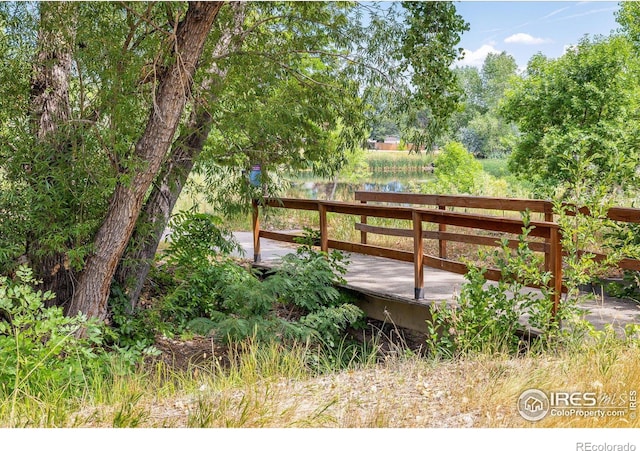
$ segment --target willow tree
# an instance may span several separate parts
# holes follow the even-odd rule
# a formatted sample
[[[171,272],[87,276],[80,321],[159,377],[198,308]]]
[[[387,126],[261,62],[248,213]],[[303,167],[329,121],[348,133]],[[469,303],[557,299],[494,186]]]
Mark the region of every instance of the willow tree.
[[[0,4],[0,51],[7,64],[0,68],[0,135],[2,139],[0,181],[5,188],[0,195],[0,242],[9,244],[0,263],[6,270],[22,256],[33,264],[35,253],[43,257],[39,277],[63,276],[71,290],[56,290],[59,302],[71,314],[81,311],[90,316],[105,319],[113,275],[125,283],[134,307],[148,264],[186,178],[194,167],[211,176],[226,171],[235,174],[260,155],[266,163],[300,167],[311,162],[324,171],[337,170],[350,146],[360,145],[371,87],[390,86],[394,93],[393,105],[397,112],[428,111],[425,136],[430,139],[456,103],[455,85],[448,68],[459,53],[455,46],[465,25],[450,3],[389,5],[377,10],[376,4],[347,4],[330,2],[182,3],[123,3],[94,2],[62,4]],[[47,69],[62,63],[69,94],[62,96],[65,114],[54,118],[55,127],[45,140],[32,131],[38,112],[33,80],[37,79],[38,64]],[[58,41],[60,52],[44,54],[44,33],[68,29],[68,39]],[[37,243],[37,253],[25,252],[31,243]]]
[[[47,165],[59,168],[66,166],[71,154],[67,130],[64,130],[71,117],[70,90],[73,49],[75,42],[75,8],[70,3],[45,3],[40,6],[41,23],[46,24],[38,30],[36,49],[36,54],[30,79],[30,128],[36,148],[40,151]],[[57,251],[47,252],[46,237],[37,232],[28,234],[26,244],[26,253],[37,274],[42,275],[47,286],[64,298],[72,296],[72,287],[65,261],[65,253]],[[54,178],[45,177],[46,184],[32,184],[35,196],[46,197],[49,191],[65,190]],[[26,172],[32,171],[32,165],[28,163],[23,167]],[[41,211],[46,216],[56,213],[49,211]],[[63,211],[68,205],[61,205]]]
[[[5,172],[13,190],[25,189],[25,202],[22,211],[11,210],[13,217],[25,220],[22,230],[28,259],[35,260],[29,250],[36,244],[38,260],[38,275],[47,281],[65,273],[66,283],[49,284],[71,315],[81,311],[91,317],[106,318],[106,304],[113,275],[135,225],[145,196],[171,146],[187,100],[203,47],[222,2],[193,2],[186,5],[138,5],[41,3],[35,20],[38,37],[34,45],[28,41],[17,47],[16,58],[29,58],[29,53],[38,55],[32,68],[29,85],[3,86],[12,97],[20,99],[27,91],[29,100],[22,111],[3,122],[3,129],[10,129]],[[30,5],[12,15],[5,9],[4,18],[17,26],[21,16],[29,18],[33,11]],[[22,126],[21,118],[30,118],[36,133]],[[19,34],[6,39],[21,39]],[[14,57],[11,50],[4,57]]]

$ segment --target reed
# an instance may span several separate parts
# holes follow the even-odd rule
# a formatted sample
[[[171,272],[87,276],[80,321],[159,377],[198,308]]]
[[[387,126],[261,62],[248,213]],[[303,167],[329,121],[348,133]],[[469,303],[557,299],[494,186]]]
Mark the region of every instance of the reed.
[[[368,152],[366,155],[366,162],[368,163],[370,172],[375,175],[385,174],[400,174],[423,175],[427,177],[431,174],[434,158],[432,154],[420,153],[422,154],[409,153],[406,151],[393,151],[385,152],[380,151],[376,152]]]

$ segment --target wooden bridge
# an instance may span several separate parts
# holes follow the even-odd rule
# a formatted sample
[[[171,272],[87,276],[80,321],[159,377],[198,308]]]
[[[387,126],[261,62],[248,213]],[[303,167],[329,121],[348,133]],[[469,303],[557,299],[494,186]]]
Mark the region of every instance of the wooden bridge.
[[[553,202],[540,200],[496,198],[486,197],[356,191],[354,203],[330,201],[285,198],[281,199],[267,198],[254,202],[253,225],[254,262],[261,262],[261,238],[294,244],[301,234],[262,230],[260,226],[260,207],[313,211],[317,212],[320,238],[318,243],[323,252],[332,249],[413,263],[414,301],[420,301],[429,285],[425,285],[425,266],[464,275],[468,270],[467,264],[450,257],[449,243],[463,243],[474,246],[508,246],[514,248],[520,245],[518,237],[522,234],[525,223],[521,213],[528,211],[531,217],[526,244],[532,251],[544,254],[544,269],[552,275],[549,284],[553,291],[553,315],[557,312],[565,288],[563,284],[563,252],[560,227],[555,221]],[[361,233],[359,242],[332,239],[330,221],[337,215],[353,216],[353,227]],[[412,251],[370,244],[370,234],[407,238],[412,240]],[[620,222],[640,223],[640,209],[614,207],[608,210],[607,219]],[[402,228],[368,224],[370,218],[396,219],[394,225],[405,223],[408,227]],[[617,264],[621,269],[640,270],[640,261],[626,258]],[[425,240],[433,240],[438,255],[425,254]],[[500,280],[501,274],[498,269],[489,269],[484,276],[490,280]],[[592,252],[596,259],[604,259],[605,255]],[[415,308],[410,312],[400,316],[410,317],[415,315]],[[404,310],[417,303],[405,302]],[[368,310],[381,311],[380,306],[372,306]],[[368,293],[370,300],[376,296]],[[531,288],[541,288],[532,284]]]

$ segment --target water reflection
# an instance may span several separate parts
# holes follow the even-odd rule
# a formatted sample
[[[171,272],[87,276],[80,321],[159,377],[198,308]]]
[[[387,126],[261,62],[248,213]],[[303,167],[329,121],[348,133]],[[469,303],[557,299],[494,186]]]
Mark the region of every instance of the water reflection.
[[[398,180],[391,180],[393,181],[377,182],[349,183],[345,182],[311,181],[293,182],[291,187],[287,192],[286,196],[290,197],[320,200],[353,200],[355,191],[406,192],[415,192],[417,187],[413,184],[404,183]]]
[[[404,185],[399,181],[394,180],[385,184],[377,183],[363,183],[363,190],[366,191],[391,192],[400,192],[404,191]]]

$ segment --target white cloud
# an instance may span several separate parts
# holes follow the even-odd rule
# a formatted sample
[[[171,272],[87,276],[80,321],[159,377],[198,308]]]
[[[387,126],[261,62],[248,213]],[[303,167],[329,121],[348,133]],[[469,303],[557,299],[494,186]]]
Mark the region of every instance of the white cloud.
[[[518,44],[533,45],[548,43],[552,41],[548,39],[534,37],[528,34],[524,33],[517,33],[508,37],[503,41],[506,43]]]
[[[489,53],[493,53],[500,54],[501,52],[493,47],[494,46],[487,44],[481,45],[481,47],[474,51],[466,49],[463,50],[463,59],[455,63],[456,66],[470,66],[481,67],[483,64],[486,57]]]

